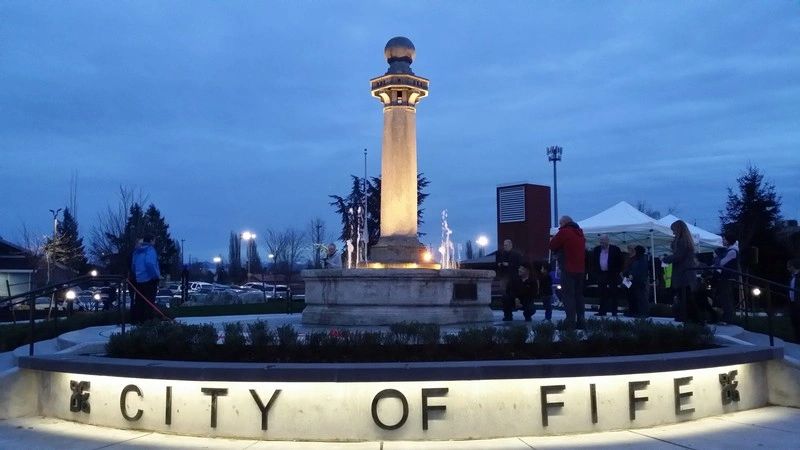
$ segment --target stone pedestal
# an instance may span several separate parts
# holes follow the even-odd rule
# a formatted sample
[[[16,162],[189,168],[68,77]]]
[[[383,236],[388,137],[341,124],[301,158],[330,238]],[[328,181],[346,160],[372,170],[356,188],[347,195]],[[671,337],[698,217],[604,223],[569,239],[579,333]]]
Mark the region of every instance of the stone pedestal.
[[[306,307],[303,312],[302,323],[310,325],[364,326],[389,325],[393,323],[413,321],[444,325],[489,322],[493,319],[490,308],[493,271],[456,269],[443,270],[423,269],[325,269],[303,271],[302,275],[305,281],[305,297]]]

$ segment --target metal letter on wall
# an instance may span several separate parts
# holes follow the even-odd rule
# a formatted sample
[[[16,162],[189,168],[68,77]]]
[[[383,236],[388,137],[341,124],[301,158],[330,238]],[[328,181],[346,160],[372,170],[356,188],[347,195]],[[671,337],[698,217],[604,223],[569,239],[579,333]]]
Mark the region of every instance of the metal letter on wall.
[[[738,389],[738,383],[735,379],[738,373],[737,369],[727,373],[719,374],[719,379],[721,386],[721,396],[722,404],[726,405],[732,402],[738,402],[740,399],[740,395]]]
[[[69,408],[71,412],[83,412],[89,414],[90,412],[90,405],[89,401],[90,393],[83,391],[88,391],[90,388],[90,382],[84,381],[76,382],[78,381],[70,380],[70,388],[72,392],[70,399],[70,403]]]
[[[377,394],[373,399],[371,406],[371,412],[374,423],[384,430],[395,430],[403,426],[408,419],[409,407],[406,397],[400,392],[394,389],[384,389]],[[380,400],[385,398],[396,398],[400,400],[402,405],[402,417],[395,425],[388,425],[382,422],[378,416],[377,407]]]

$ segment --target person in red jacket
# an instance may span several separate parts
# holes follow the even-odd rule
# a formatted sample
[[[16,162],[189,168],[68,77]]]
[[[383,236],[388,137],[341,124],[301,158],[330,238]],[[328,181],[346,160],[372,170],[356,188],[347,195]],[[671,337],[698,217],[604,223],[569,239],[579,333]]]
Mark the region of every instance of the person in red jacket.
[[[561,268],[562,301],[564,305],[566,315],[565,324],[568,328],[574,328],[583,329],[585,324],[584,319],[584,302],[583,291],[585,276],[585,239],[582,229],[568,216],[562,216],[559,221],[559,230],[550,242],[550,249],[558,254]]]

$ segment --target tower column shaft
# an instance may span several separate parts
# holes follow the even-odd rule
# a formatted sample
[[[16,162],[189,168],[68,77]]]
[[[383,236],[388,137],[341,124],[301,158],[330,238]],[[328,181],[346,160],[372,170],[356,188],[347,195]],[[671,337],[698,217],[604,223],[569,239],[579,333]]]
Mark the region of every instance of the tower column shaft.
[[[417,174],[416,119],[415,108],[406,106],[389,106],[384,108],[384,122],[382,146],[381,183],[381,219],[380,228],[382,237],[399,237],[412,238],[417,242]]]

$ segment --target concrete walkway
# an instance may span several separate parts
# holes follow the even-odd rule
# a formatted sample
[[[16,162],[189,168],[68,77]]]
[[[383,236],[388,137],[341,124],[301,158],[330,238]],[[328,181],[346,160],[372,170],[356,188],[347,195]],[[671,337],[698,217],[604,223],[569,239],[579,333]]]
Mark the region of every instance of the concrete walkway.
[[[0,421],[0,448],[5,449],[111,449],[246,449],[331,450],[335,449],[354,450],[426,450],[467,449],[474,450],[586,449],[766,449],[775,450],[800,448],[800,409],[781,407],[767,407],[759,409],[734,413],[672,425],[623,431],[561,436],[511,438],[469,441],[428,441],[424,442],[394,441],[335,443],[239,440],[177,436],[147,432],[104,428],[47,418],[35,417]]]

